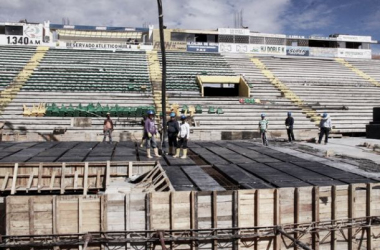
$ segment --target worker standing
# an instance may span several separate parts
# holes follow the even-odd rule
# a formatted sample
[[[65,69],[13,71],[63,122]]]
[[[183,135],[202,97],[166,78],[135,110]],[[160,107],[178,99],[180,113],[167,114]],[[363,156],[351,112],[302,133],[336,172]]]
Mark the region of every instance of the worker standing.
[[[263,145],[268,146],[268,143],[266,135],[268,128],[268,119],[267,121],[266,116],[263,112],[261,115],[261,121],[260,119],[258,126],[259,124],[259,129],[261,138],[263,143]]]
[[[176,155],[173,156],[176,158],[180,156],[180,152],[181,146],[183,149],[183,154],[181,158],[182,159],[186,159],[187,157],[188,146],[187,145],[189,139],[190,133],[190,127],[186,120],[188,120],[187,119],[186,115],[181,115],[181,121],[180,128],[178,136],[178,146],[176,150]]]
[[[320,145],[323,137],[324,135],[325,137],[325,144],[329,143],[328,142],[328,137],[332,127],[332,122],[330,117],[327,113],[323,113],[319,126],[320,130],[319,138],[318,142]]]
[[[112,134],[114,127],[114,125],[112,119],[110,117],[110,113],[107,113],[106,117],[108,117],[104,120],[103,133],[104,133],[103,142],[107,141],[106,140],[107,134],[109,138],[109,143],[113,144],[112,143]]]
[[[162,157],[158,154],[158,150],[156,141],[155,137],[157,134],[157,129],[155,125],[154,118],[154,111],[150,110],[149,110],[147,114],[148,114],[148,117],[145,122],[145,127],[144,125],[146,136],[147,134],[146,142],[147,158],[153,158],[151,155],[151,150],[150,152],[151,147],[153,148],[155,156],[158,157]]]
[[[294,118],[292,117],[292,113],[290,112],[288,112],[288,116],[285,121],[285,125],[287,130],[288,139],[290,143],[291,142],[295,140],[293,130],[294,122]]]
[[[178,122],[176,118],[176,114],[173,112],[171,113],[170,114],[170,119],[167,123],[168,138],[169,144],[169,155],[174,155],[175,153],[175,151],[178,146],[177,140],[178,134],[180,131],[179,123]]]

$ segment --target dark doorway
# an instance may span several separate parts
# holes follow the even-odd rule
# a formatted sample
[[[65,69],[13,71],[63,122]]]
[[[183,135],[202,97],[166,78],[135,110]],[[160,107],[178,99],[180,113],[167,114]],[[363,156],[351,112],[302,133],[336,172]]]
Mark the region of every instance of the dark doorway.
[[[239,85],[237,84],[204,84],[204,96],[239,96]]]

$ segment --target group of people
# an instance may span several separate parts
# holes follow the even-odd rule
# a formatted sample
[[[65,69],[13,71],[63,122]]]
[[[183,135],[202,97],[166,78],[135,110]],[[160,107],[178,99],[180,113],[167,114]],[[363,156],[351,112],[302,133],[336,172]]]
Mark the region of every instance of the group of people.
[[[181,122],[177,122],[176,115],[173,111],[170,115],[170,119],[167,123],[167,127],[169,146],[169,155],[174,155],[172,157],[186,159],[187,157],[188,148],[187,143],[190,136],[190,127],[187,121],[187,116],[182,114],[180,118]],[[153,156],[160,157],[157,144],[155,137],[157,136],[158,132],[154,119],[155,115],[153,110],[148,111],[146,119],[143,120],[144,131],[142,141],[140,146],[143,147],[144,141],[146,142],[147,157],[152,159],[151,152],[152,147],[155,155]],[[320,132],[318,141],[319,145],[322,141],[323,137],[325,137],[324,143],[328,144],[328,137],[332,127],[331,117],[327,113],[323,113],[319,126]],[[268,146],[267,133],[269,127],[269,123],[264,113],[263,113],[259,122],[258,125],[263,145]],[[103,130],[104,134],[103,142],[105,142],[108,135],[111,144],[112,142],[112,132],[114,126],[109,113],[107,113],[107,117],[104,122],[104,126]],[[293,129],[294,125],[294,119],[291,112],[288,112],[285,122],[288,137],[288,141],[291,142],[295,140]],[[180,156],[181,147],[183,151],[181,158]]]
[[[330,132],[332,128],[332,124],[330,116],[326,113],[323,113],[323,114],[320,121],[319,128],[320,130],[318,142],[320,145],[324,136],[325,136],[325,144],[329,143],[328,142],[328,137]],[[267,121],[265,113],[261,114],[261,119],[258,124],[261,138],[263,143],[263,145],[268,146],[267,134],[269,122]],[[285,124],[287,132],[288,137],[288,141],[291,142],[295,140],[293,129],[294,125],[294,119],[291,112],[288,112],[287,117],[285,121]]]
[[[173,111],[170,115],[170,119],[167,123],[168,138],[169,144],[169,155],[173,155],[174,158],[179,158],[186,159],[187,157],[188,148],[187,143],[189,139],[190,135],[190,127],[187,121],[186,115],[180,115],[181,122],[177,122],[176,115]],[[148,116],[145,120],[144,125],[144,131],[142,141],[140,146],[143,146],[144,141],[146,141],[147,158],[153,158],[150,151],[153,147],[155,157],[160,157],[158,150],[157,143],[155,138],[158,133],[154,120],[154,115],[155,115],[153,111],[148,111]],[[182,147],[183,152],[180,158],[180,153]]]

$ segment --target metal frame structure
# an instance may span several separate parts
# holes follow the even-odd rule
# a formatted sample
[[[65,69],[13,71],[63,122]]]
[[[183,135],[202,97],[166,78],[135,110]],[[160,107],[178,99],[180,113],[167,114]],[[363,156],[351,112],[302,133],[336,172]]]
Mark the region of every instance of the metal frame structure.
[[[348,243],[349,239],[345,234],[343,230],[350,230],[354,231],[354,236],[360,233],[370,235],[371,237],[361,237],[359,244],[353,236],[350,244],[358,244],[358,248],[361,249],[363,241],[367,241],[366,249],[371,249],[370,243],[372,237],[380,239],[380,235],[374,236],[368,233],[374,227],[380,227],[380,216],[373,216],[371,217],[365,217],[337,220],[324,221],[300,224],[290,224],[279,226],[257,227],[217,228],[203,229],[144,231],[121,231],[91,232],[84,234],[39,235],[9,236],[0,236],[0,248],[19,249],[45,247],[80,247],[84,250],[89,246],[102,248],[100,249],[118,249],[122,247],[128,247],[132,249],[153,249],[159,245],[165,250],[169,244],[173,249],[177,245],[181,244],[188,245],[191,250],[206,244],[213,244],[213,249],[220,247],[229,247],[232,249],[238,249],[239,240],[243,246],[249,247],[254,246],[258,240],[264,238],[271,241],[275,241],[276,249],[279,249],[279,244],[283,243],[286,248],[296,248],[308,250],[314,249],[315,242],[311,246],[301,241],[307,235],[318,238],[318,245],[323,244],[332,232],[341,233]],[[328,232],[327,236],[319,240],[319,232]]]

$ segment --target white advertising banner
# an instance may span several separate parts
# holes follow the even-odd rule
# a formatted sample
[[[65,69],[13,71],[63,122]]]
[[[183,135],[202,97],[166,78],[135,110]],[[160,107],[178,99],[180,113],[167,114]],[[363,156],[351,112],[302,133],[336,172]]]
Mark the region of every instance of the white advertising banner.
[[[60,41],[56,43],[56,48],[78,49],[99,50],[112,50],[116,51],[147,50],[152,50],[154,46],[142,45],[136,45],[117,43],[104,43],[82,42],[66,42]]]
[[[0,35],[0,44],[3,45],[41,45],[43,41],[43,25],[41,24],[25,24],[19,23],[21,24],[16,24],[12,25],[4,24],[7,26],[21,26],[23,27],[22,32],[22,36],[21,34],[17,35]]]
[[[349,49],[338,49],[338,57],[349,58],[367,59],[371,59],[372,58],[372,54],[371,50],[350,49]]]
[[[338,49],[332,48],[321,48],[311,47],[310,50],[310,56],[317,57],[329,57],[331,58],[338,57]]]
[[[277,34],[261,33],[251,33],[250,36],[259,37],[266,37],[281,38],[286,38],[286,35],[282,34]]]
[[[370,43],[372,41],[372,37],[370,36],[361,36],[345,35],[339,35],[337,38],[338,41],[356,42],[366,42]]]
[[[219,46],[219,52],[232,53],[255,53],[260,54],[279,55],[286,55],[286,46],[268,45],[243,44],[224,43],[220,43]]]
[[[250,34],[250,30],[248,29],[241,29],[225,28],[219,28],[218,31],[219,35],[236,35],[249,36]]]

